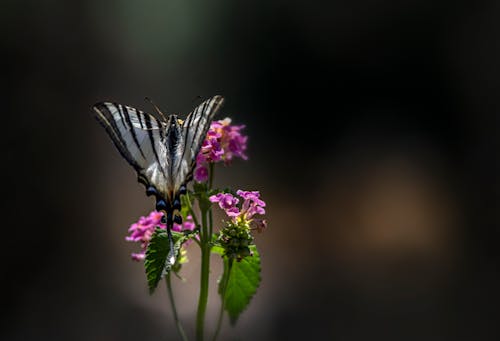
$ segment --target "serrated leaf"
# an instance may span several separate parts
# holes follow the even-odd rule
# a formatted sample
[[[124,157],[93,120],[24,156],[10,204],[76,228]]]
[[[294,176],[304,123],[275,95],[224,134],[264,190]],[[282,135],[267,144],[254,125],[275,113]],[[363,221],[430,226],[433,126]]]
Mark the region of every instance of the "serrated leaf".
[[[149,290],[151,295],[153,293],[161,279],[171,270],[172,266],[167,260],[170,249],[167,231],[163,229],[157,228],[154,232],[149,243],[146,251],[145,266],[146,273]],[[172,235],[174,243],[174,255],[176,259],[176,265],[179,260],[179,251],[182,245],[186,241],[186,237],[181,233],[172,232]]]
[[[166,230],[157,228],[154,232],[148,246],[147,251],[146,249],[145,267],[148,285],[150,293],[151,295],[156,288],[164,273],[165,268],[167,264],[167,257],[170,247],[169,248],[168,236]]]
[[[251,299],[259,287],[261,280],[261,274],[260,256],[254,244],[250,248],[254,255],[243,258],[241,261],[225,258],[224,261],[224,272],[219,284],[219,293],[222,297],[224,308],[227,311],[230,318],[231,324],[235,324],[239,316],[249,304]]]

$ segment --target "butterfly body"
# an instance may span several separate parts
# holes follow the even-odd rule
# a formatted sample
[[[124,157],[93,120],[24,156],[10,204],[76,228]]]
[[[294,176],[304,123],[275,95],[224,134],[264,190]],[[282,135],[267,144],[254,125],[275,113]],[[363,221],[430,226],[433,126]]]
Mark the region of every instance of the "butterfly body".
[[[180,217],[178,213],[181,208],[180,195],[185,193],[187,183],[192,179],[192,175],[196,162],[196,157],[200,150],[214,115],[222,105],[224,99],[220,96],[214,96],[201,104],[190,113],[184,121],[179,120],[177,115],[169,115],[167,119],[161,114],[161,119],[131,107],[115,103],[107,102],[96,103],[93,108],[99,121],[106,131],[121,154],[135,170],[138,176],[138,181],[145,185],[147,195],[154,195],[156,199],[156,209],[165,213],[168,235],[174,222],[179,222]]]

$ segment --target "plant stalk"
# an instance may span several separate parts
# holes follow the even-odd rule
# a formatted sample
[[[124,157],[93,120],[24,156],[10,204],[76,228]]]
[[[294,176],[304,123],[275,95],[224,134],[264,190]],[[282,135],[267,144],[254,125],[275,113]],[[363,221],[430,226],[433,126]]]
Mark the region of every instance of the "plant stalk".
[[[197,319],[196,328],[196,338],[198,341],[202,341],[204,337],[204,326],[205,316],[208,299],[209,277],[210,253],[210,240],[211,236],[208,235],[207,216],[207,212],[203,210],[202,214],[202,218],[201,243],[201,265],[200,288],[200,293],[198,303]]]
[[[191,197],[188,193],[187,196],[187,200],[188,210],[192,217],[193,221],[194,222],[196,227],[199,227],[199,223],[198,222],[197,217],[194,211],[191,200]]]
[[[209,179],[208,190],[211,191],[213,186],[214,170],[215,168],[213,163],[210,163],[209,168]],[[209,214],[209,229],[210,243],[212,242],[213,226],[213,217],[212,210],[210,207]]]
[[[172,290],[171,279],[171,273],[169,272],[165,277],[168,296],[170,301],[173,314],[177,329],[183,341],[187,341],[187,338],[181,323],[179,319],[177,311],[173,294]]]
[[[218,318],[216,329],[216,330],[212,339],[212,341],[216,341],[217,338],[221,329],[224,314],[225,302],[225,298],[227,286],[229,279],[232,266],[233,259],[228,259],[225,256],[224,261],[224,274],[220,284],[221,288],[222,288],[221,293],[221,303]]]

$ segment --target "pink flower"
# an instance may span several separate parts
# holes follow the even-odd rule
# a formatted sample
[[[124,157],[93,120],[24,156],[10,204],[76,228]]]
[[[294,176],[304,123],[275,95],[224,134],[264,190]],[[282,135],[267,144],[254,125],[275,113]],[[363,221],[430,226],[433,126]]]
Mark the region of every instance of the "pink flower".
[[[266,203],[260,199],[260,193],[257,191],[246,191],[238,190],[237,195],[244,200],[240,207],[236,206],[241,200],[229,193],[220,193],[210,196],[209,200],[214,203],[218,203],[220,208],[224,210],[228,217],[230,217],[235,224],[239,219],[250,223],[253,219],[254,215],[264,215]],[[258,229],[262,230],[265,228],[266,222],[262,221],[258,223],[261,227]]]
[[[223,161],[228,165],[236,156],[245,160],[248,158],[245,153],[247,146],[247,137],[240,132],[246,127],[243,125],[238,126],[230,125],[231,121],[228,117],[227,119],[212,122],[209,130],[196,160],[197,165],[194,174],[195,181],[204,182],[208,180],[208,163],[215,163]]]
[[[215,195],[214,195],[209,198],[210,201],[214,203],[219,203],[220,208],[226,210],[230,209],[235,207],[235,206],[239,201],[239,199],[234,197],[232,194],[228,193],[219,193]]]
[[[200,164],[195,168],[194,175],[194,179],[198,182],[204,182],[208,180],[209,171],[205,164]]]
[[[221,161],[224,154],[224,150],[222,148],[221,144],[222,134],[214,131],[213,130],[209,130],[201,148],[201,153],[207,162],[216,162]]]
[[[233,207],[226,210],[226,213],[229,217],[236,218],[239,216],[240,216],[240,212],[238,208],[239,207]]]
[[[190,231],[194,230],[196,226],[191,215],[188,215],[182,225],[183,229],[180,230],[190,230]],[[174,223],[174,228],[175,226],[176,225],[181,226],[181,225]]]
[[[132,259],[137,261],[144,260],[147,247],[156,228],[166,229],[166,225],[160,222],[163,215],[162,212],[153,211],[146,217],[140,217],[137,223],[132,224],[128,231],[129,231],[130,235],[125,237],[126,241],[141,243],[141,251],[138,253],[132,253],[131,255]],[[188,215],[183,224],[178,224],[174,223],[172,230],[178,232],[185,230],[193,230],[195,227],[192,216]]]
[[[264,215],[265,211],[264,207],[266,206],[265,202],[260,199],[260,193],[257,191],[247,191],[237,190],[237,194],[244,199],[242,206],[242,212],[241,212],[244,216],[246,220],[251,220],[255,214]]]

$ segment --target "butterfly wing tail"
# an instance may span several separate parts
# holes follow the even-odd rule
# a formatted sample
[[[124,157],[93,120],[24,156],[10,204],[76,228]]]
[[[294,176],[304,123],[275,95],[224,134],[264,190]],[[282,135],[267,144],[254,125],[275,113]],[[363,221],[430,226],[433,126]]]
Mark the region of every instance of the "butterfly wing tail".
[[[172,234],[173,222],[174,224],[173,217],[173,210],[168,210],[170,211],[164,212],[166,219],[167,233],[169,245],[169,251],[167,256],[166,265],[168,267],[170,267],[174,265],[176,260],[175,249],[175,247]]]
[[[173,266],[175,263],[176,259],[173,239],[171,231],[172,226],[167,225],[167,232],[169,244],[169,252],[167,257],[167,261],[168,265]]]

